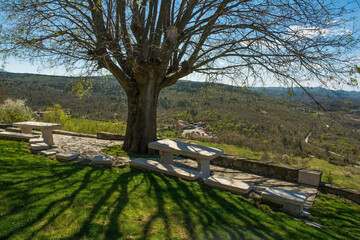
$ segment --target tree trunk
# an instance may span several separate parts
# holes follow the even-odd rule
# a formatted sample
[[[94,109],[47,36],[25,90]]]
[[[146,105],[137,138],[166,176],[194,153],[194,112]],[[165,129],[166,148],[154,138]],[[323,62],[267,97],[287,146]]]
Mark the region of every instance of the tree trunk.
[[[128,114],[126,134],[124,143],[123,150],[135,153],[150,153],[148,150],[148,142],[156,141],[157,137],[156,114],[158,98],[160,90],[156,84],[156,80],[152,81],[147,81],[143,81],[144,83],[135,87],[127,92],[128,102]]]

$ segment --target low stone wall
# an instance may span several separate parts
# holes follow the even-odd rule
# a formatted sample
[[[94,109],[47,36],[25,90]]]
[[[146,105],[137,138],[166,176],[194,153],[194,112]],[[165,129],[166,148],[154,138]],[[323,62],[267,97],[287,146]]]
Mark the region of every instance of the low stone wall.
[[[123,140],[125,139],[125,135],[121,134],[112,133],[106,132],[99,132],[97,133],[97,137],[98,139],[113,140]]]
[[[0,129],[6,129],[6,128],[11,126],[11,124],[0,123]]]
[[[58,134],[72,136],[83,137],[92,138],[96,138],[96,135],[92,134],[79,133],[67,131],[61,130],[55,129],[57,130],[53,130],[54,135],[55,134]]]
[[[360,191],[343,187],[339,186],[339,185],[322,182],[321,181],[319,188],[320,191],[324,193],[332,194],[341,196],[346,198],[350,200],[359,204],[360,204]]]
[[[225,154],[215,159],[211,160],[211,164],[223,167],[235,169],[249,172],[261,175],[272,177],[289,181],[298,182],[299,170],[305,169],[282,164],[264,162],[257,160],[242,158],[234,156],[226,155]]]

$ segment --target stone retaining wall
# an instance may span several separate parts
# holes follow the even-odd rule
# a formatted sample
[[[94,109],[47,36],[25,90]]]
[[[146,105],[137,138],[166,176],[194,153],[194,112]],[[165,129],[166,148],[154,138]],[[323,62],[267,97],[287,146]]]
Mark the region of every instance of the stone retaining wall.
[[[123,140],[125,139],[125,135],[121,134],[112,133],[108,132],[99,132],[97,133],[97,137],[98,139],[113,140]]]
[[[55,129],[57,130],[53,130],[53,131],[54,134],[58,134],[72,136],[82,137],[93,138],[97,138],[97,136],[93,134],[89,134],[81,133],[73,132],[62,130],[61,130]]]
[[[211,164],[223,167],[241,170],[253,173],[290,181],[298,182],[298,177],[300,169],[301,170],[305,168],[300,168],[282,164],[277,163],[273,163],[263,162],[258,160],[242,158],[234,156],[226,155],[225,154],[215,159],[211,160]]]
[[[346,198],[350,200],[359,204],[360,204],[360,191],[343,187],[339,186],[339,185],[322,182],[321,183],[319,187],[319,190],[324,193],[332,194],[341,196]]]

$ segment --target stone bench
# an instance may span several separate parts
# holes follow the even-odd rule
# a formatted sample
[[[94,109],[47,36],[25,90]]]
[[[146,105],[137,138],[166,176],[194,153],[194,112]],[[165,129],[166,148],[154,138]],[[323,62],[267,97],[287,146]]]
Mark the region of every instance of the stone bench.
[[[54,123],[38,122],[28,121],[26,122],[17,122],[12,124],[13,126],[18,127],[20,128],[22,133],[26,133],[28,134],[32,133],[32,129],[39,129],[41,130],[42,138],[43,138],[45,143],[50,146],[54,145],[53,137],[52,132],[55,129],[60,127],[60,124]]]
[[[186,180],[193,181],[194,181],[201,177],[201,173],[197,171],[189,169],[178,167],[172,165],[164,164],[154,160],[145,159],[141,158],[136,158],[138,159],[132,159],[130,162],[130,166],[132,167],[144,169],[153,171],[165,174],[167,175],[179,177]]]
[[[24,141],[28,141],[33,138],[39,138],[40,136],[38,135],[22,133],[13,132],[9,132],[5,131],[6,132],[0,132],[0,139],[9,140]]]
[[[223,154],[223,150],[218,149],[209,147],[177,141],[168,139],[165,139],[157,141],[151,142],[148,144],[148,148],[158,150],[160,153],[160,162],[165,164],[169,164],[169,165],[173,164],[173,154],[178,154],[184,156],[190,157],[196,159],[198,166],[197,170],[202,172],[202,177],[206,178],[210,176],[210,160],[211,160]]]
[[[214,176],[213,174],[213,176],[206,178],[203,179],[205,185],[218,188],[223,189],[230,191],[234,193],[245,195],[249,193],[252,189],[254,185],[253,183],[249,183],[236,179],[227,178],[219,176]]]
[[[279,205],[281,205],[284,211],[289,212],[289,213],[296,216],[301,216],[305,202],[306,202],[308,196],[309,195],[282,189],[272,187],[268,187],[265,191],[263,191],[261,196],[262,198],[265,202],[270,202]]]

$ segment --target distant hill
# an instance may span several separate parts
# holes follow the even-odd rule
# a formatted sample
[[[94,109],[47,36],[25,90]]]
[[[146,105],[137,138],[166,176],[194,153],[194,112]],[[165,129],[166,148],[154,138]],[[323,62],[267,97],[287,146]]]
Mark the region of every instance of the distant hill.
[[[356,91],[332,90],[317,87],[313,88],[304,88],[322,105],[329,110],[337,111],[344,107],[349,108],[356,111],[360,111],[360,105],[355,102],[360,102],[360,92]],[[251,90],[270,96],[285,99],[289,99],[306,103],[313,104],[315,103],[306,92],[299,87],[290,88],[274,87],[252,87]],[[350,105],[349,102],[353,102]]]
[[[337,99],[347,101],[360,101],[360,92],[358,91],[331,90],[318,87],[313,88],[304,88],[314,97],[320,99],[328,99],[333,100]],[[263,93],[267,95],[282,98],[292,98],[298,100],[310,100],[307,94],[299,87],[290,88],[276,87],[253,87],[249,89],[259,92]]]
[[[209,123],[208,130],[219,135],[214,141],[248,147],[255,150],[277,152],[300,155],[309,153],[326,157],[330,150],[350,159],[355,159],[359,157],[360,149],[358,142],[360,138],[360,111],[360,101],[326,98],[322,89],[316,90],[314,97],[324,100],[324,104],[333,112],[319,112],[317,108],[302,99],[306,98],[295,87],[293,95],[286,97],[283,88],[249,89],[220,84],[185,81],[179,81],[174,85],[165,89],[160,93],[157,112],[159,129],[170,129],[162,134],[178,134],[175,122],[179,119],[189,122],[205,121]],[[73,87],[81,78],[42,75],[36,74],[21,74],[2,72],[0,76],[0,88],[4,89],[7,98],[26,98],[30,107],[35,110],[40,109],[44,110],[56,103],[69,110],[72,117],[99,120],[126,120],[127,112],[127,96],[117,81],[111,77],[97,77],[86,80],[93,85],[88,94],[79,99],[73,91]],[[356,99],[356,93],[339,92],[349,99]],[[304,144],[304,139],[311,131],[310,144]]]

